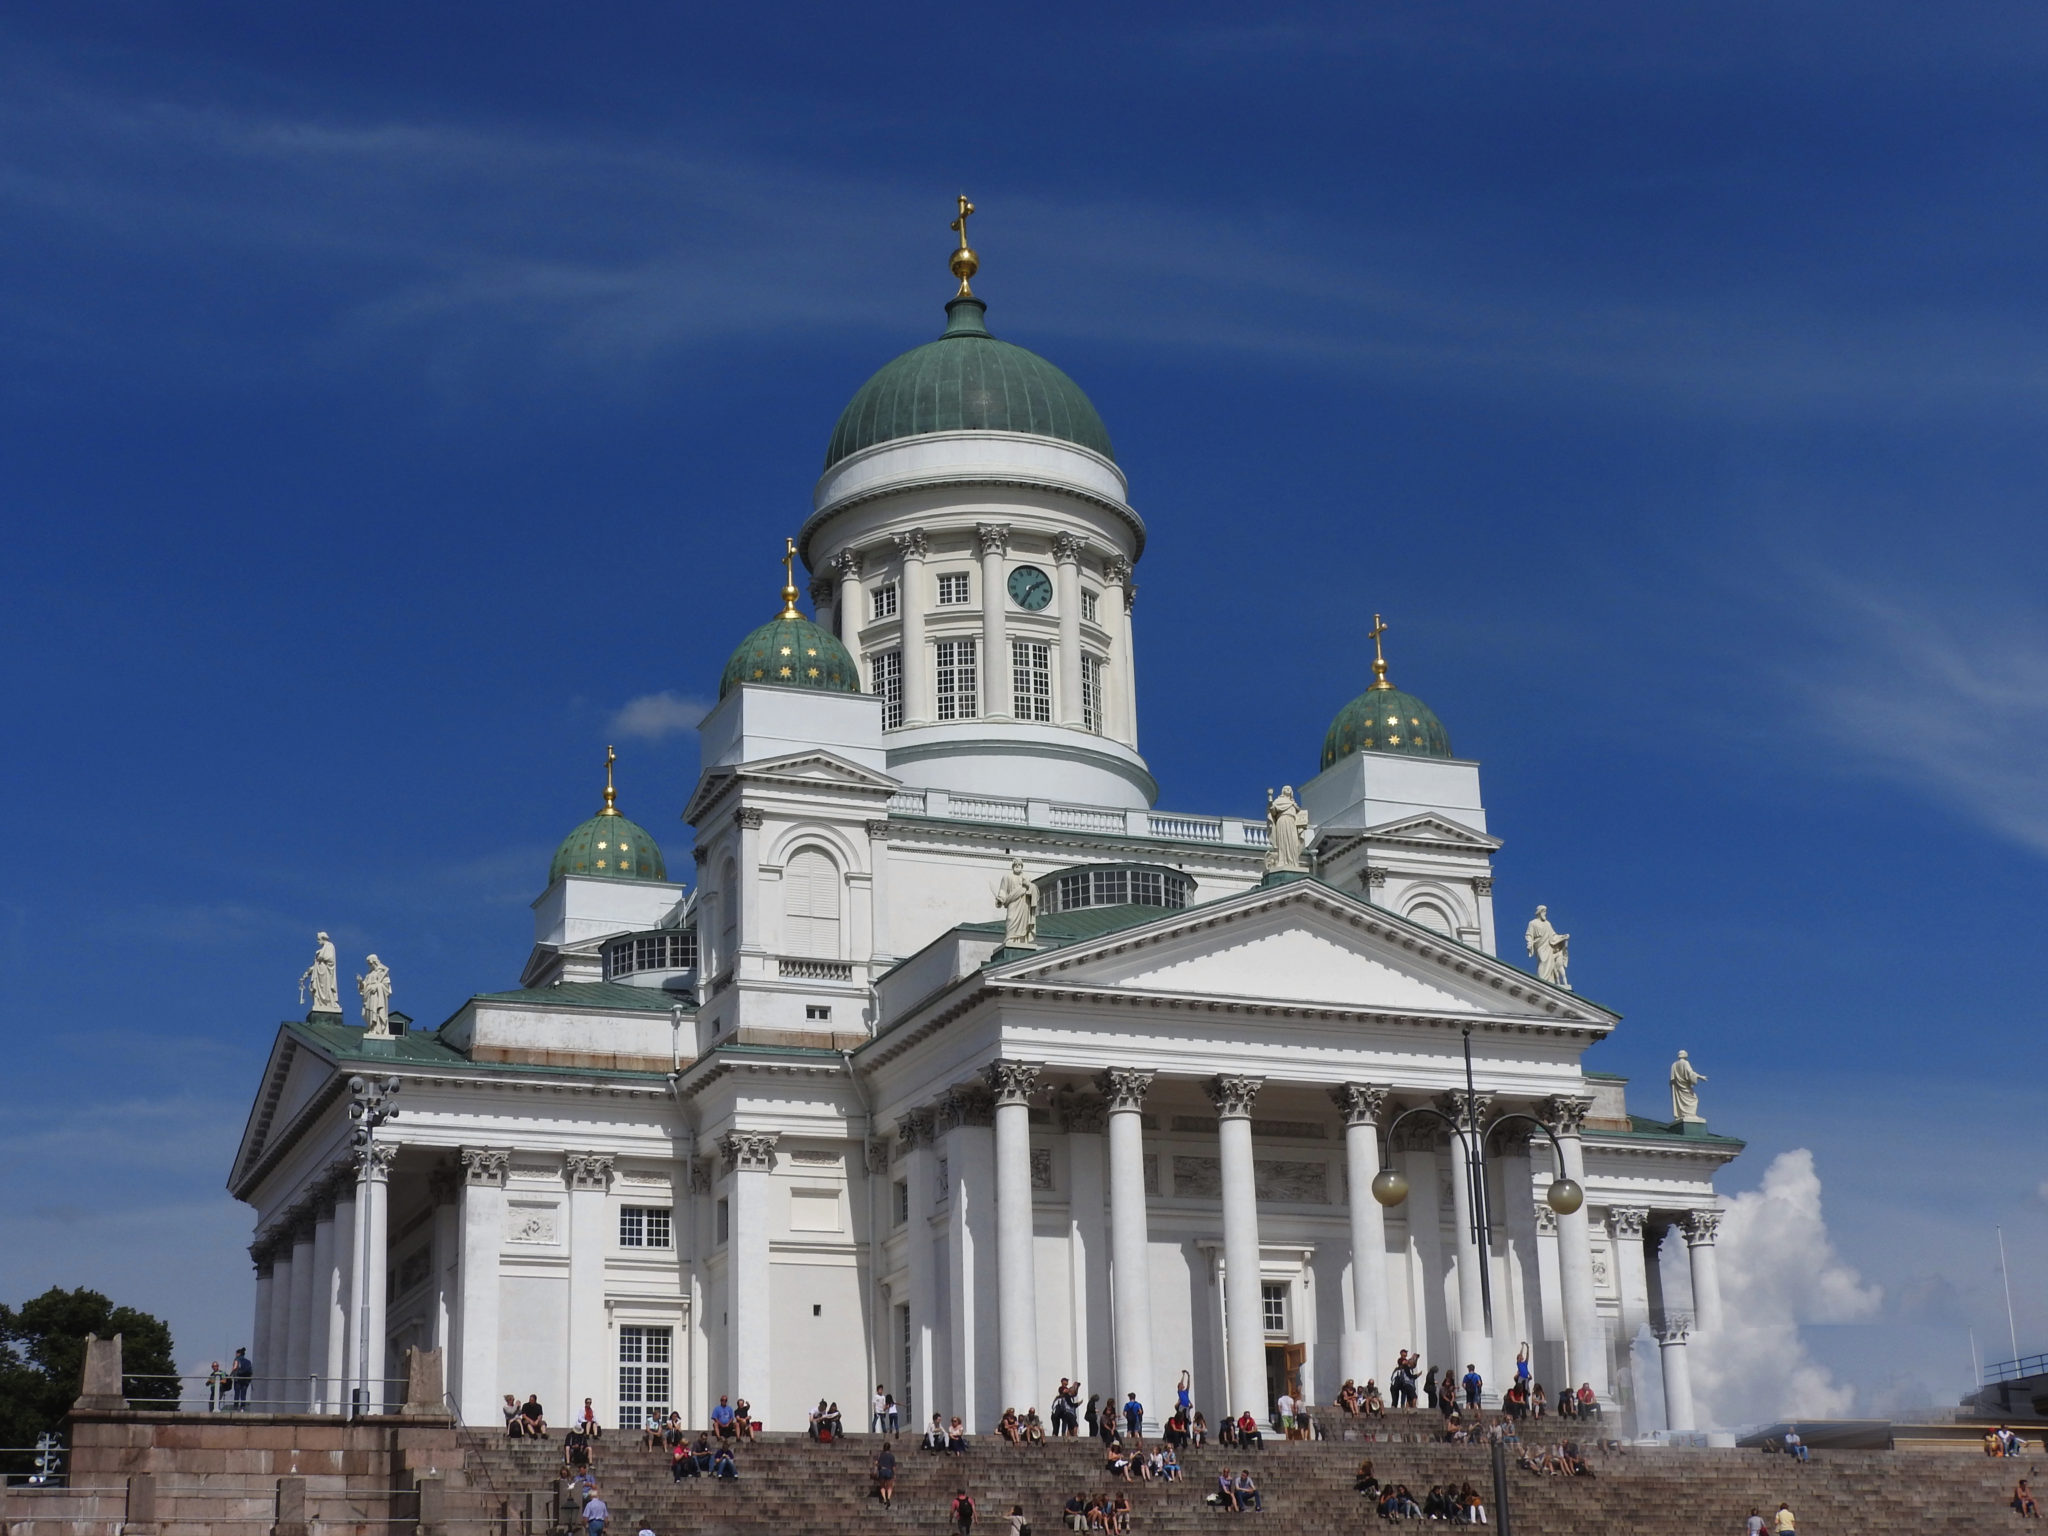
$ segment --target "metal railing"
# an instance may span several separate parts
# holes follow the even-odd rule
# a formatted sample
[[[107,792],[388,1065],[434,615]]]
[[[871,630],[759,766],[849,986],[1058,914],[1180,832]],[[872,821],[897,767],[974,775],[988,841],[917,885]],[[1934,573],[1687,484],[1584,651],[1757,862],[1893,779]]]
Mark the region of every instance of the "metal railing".
[[[2038,1354],[2009,1361],[1990,1364],[1985,1369],[1983,1384],[1988,1384],[2016,1380],[2035,1375],[2048,1374],[2048,1354]]]
[[[314,1374],[288,1380],[259,1373],[249,1378],[222,1378],[213,1373],[168,1374],[128,1373],[123,1377],[126,1406],[135,1411],[194,1413],[198,1414],[251,1412],[273,1414],[353,1416],[355,1380]],[[372,1382],[382,1393],[373,1395],[373,1401],[381,1401],[381,1411],[392,1412],[403,1404],[408,1383],[405,1377],[385,1377]]]

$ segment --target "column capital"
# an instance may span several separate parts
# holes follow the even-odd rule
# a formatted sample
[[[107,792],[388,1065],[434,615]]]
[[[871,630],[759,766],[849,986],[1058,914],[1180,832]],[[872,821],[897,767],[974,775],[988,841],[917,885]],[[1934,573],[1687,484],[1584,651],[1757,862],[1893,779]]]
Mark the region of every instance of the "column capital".
[[[1470,1104],[1466,1093],[1451,1091],[1438,1095],[1435,1105],[1460,1131],[1473,1132],[1482,1130],[1491,1107],[1493,1095],[1486,1093],[1473,1094]]]
[[[1645,1207],[1615,1206],[1607,1210],[1607,1221],[1611,1233],[1617,1241],[1625,1240],[1638,1241],[1643,1238],[1649,1219],[1650,1212]]]
[[[1385,886],[1389,872],[1385,867],[1369,865],[1363,869],[1361,876],[1362,883],[1369,888],[1380,888]]]
[[[1686,1345],[1695,1320],[1687,1313],[1668,1313],[1651,1317],[1650,1326],[1660,1345]]]
[[[956,1086],[940,1097],[936,1111],[935,1129],[939,1135],[963,1127],[991,1127],[994,1123],[994,1098],[988,1088],[981,1084],[966,1084]]]
[[[460,1149],[459,1156],[465,1183],[473,1186],[504,1187],[509,1169],[510,1149],[502,1148],[466,1146]]]
[[[1078,564],[1088,548],[1088,542],[1083,538],[1070,533],[1063,532],[1055,535],[1053,542],[1054,559],[1057,564]]]
[[[1330,1095],[1338,1107],[1346,1126],[1377,1124],[1386,1106],[1390,1093],[1388,1086],[1368,1083],[1347,1083],[1331,1087]]]
[[[893,542],[902,558],[923,560],[928,555],[928,536],[925,529],[917,528],[892,535]],[[905,594],[906,601],[910,594]]]
[[[999,1059],[984,1068],[984,1079],[998,1107],[1027,1104],[1043,1069],[1041,1064]]]
[[[1592,1105],[1591,1097],[1572,1095],[1555,1095],[1542,1100],[1536,1107],[1536,1114],[1553,1133],[1561,1137],[1581,1135],[1585,1119]]]
[[[1106,1102],[1107,1112],[1112,1113],[1139,1111],[1156,1075],[1150,1070],[1126,1068],[1111,1068],[1098,1073],[1096,1082]]]
[[[735,1130],[721,1137],[718,1144],[725,1173],[771,1170],[773,1162],[773,1150],[779,1138],[779,1132]]]
[[[1220,1119],[1249,1119],[1256,1099],[1263,1086],[1263,1078],[1239,1075],[1217,1075],[1204,1085],[1206,1093],[1216,1108]]]
[[[1540,1235],[1555,1235],[1558,1230],[1558,1213],[1545,1201],[1538,1201],[1534,1203],[1536,1232]]]
[[[711,1191],[714,1181],[714,1174],[710,1161],[703,1159],[691,1159],[688,1164],[688,1179],[689,1189],[692,1194],[706,1194]]]
[[[908,1111],[898,1119],[896,1129],[898,1141],[907,1151],[932,1144],[935,1132],[935,1110],[929,1107],[920,1107]]]
[[[814,607],[824,605],[835,600],[837,584],[830,576],[820,575],[810,581],[808,591]]]
[[[1471,877],[1471,886],[1475,894],[1482,897],[1489,896],[1493,893],[1494,877],[1489,875]]]
[[[839,574],[842,580],[859,578],[862,570],[862,556],[857,550],[847,549],[833,557],[831,564]]]
[[[379,1141],[352,1149],[351,1158],[358,1180],[373,1183],[388,1183],[389,1173],[398,1148],[386,1142]]]
[[[1119,555],[1105,562],[1105,577],[1111,583],[1128,588],[1132,571],[1131,563]]]
[[[602,1192],[608,1190],[616,1159],[612,1154],[588,1153],[570,1153],[565,1155],[565,1176],[571,1191]]]
[[[764,810],[758,807],[739,807],[733,811],[733,820],[736,825],[744,829],[759,829],[764,823]]]
[[[981,556],[1002,555],[1007,554],[1007,546],[1010,533],[1010,524],[980,523],[975,527]],[[988,594],[984,594],[984,603],[995,601]]]
[[[871,1137],[864,1142],[865,1170],[869,1175],[886,1175],[890,1168],[893,1158],[892,1142],[886,1137]]]
[[[1723,1213],[1718,1209],[1694,1209],[1687,1212],[1683,1219],[1682,1228],[1686,1242],[1691,1246],[1711,1246],[1716,1242]]]

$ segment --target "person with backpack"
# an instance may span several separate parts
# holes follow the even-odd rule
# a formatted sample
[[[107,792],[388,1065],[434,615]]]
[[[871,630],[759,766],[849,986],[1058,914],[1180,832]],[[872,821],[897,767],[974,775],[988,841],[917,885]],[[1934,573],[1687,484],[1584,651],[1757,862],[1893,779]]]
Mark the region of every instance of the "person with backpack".
[[[962,1536],[971,1536],[977,1507],[965,1488],[960,1488],[951,1506],[951,1512],[955,1530]]]

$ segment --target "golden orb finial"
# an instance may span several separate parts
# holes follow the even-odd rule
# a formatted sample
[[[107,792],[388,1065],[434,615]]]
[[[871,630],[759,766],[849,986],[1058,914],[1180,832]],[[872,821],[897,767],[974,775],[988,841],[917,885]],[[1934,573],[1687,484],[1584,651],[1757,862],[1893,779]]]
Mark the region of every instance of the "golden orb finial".
[[[1373,664],[1374,678],[1369,690],[1391,691],[1393,686],[1387,679],[1387,665],[1382,651],[1381,638],[1388,629],[1380,615],[1376,612],[1374,626],[1369,632],[1375,647],[1375,656]]]
[[[793,563],[796,556],[796,547],[792,538],[785,538],[785,583],[782,593],[783,607],[777,618],[794,619],[803,617],[796,606],[798,594],[793,575]]]
[[[949,227],[959,235],[959,246],[950,259],[950,271],[961,281],[957,297],[974,297],[968,282],[979,269],[978,257],[968,244],[967,220],[977,209],[964,193],[958,196],[959,214]]]
[[[606,784],[604,792],[604,804],[599,814],[605,816],[617,816],[621,814],[617,809],[615,803],[616,794],[613,779],[613,765],[617,759],[614,746],[608,745],[606,763]]]

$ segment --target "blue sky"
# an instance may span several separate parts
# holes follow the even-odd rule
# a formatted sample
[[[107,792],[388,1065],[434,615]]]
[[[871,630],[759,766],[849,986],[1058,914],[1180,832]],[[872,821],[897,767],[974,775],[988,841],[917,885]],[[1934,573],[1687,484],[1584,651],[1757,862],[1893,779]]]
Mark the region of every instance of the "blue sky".
[[[2026,5],[1345,6],[1046,8],[161,6],[0,6],[0,630],[9,749],[0,768],[0,957],[6,961],[0,1296],[87,1282],[169,1315],[189,1354],[243,1342],[247,1220],[221,1190],[231,1149],[316,926],[393,964],[400,1007],[427,1022],[516,977],[551,845],[595,806],[604,743],[619,740],[622,802],[688,870],[683,806],[696,746],[631,701],[706,696],[735,639],[767,613],[838,408],[875,366],[939,329],[953,194],[972,194],[991,329],[1057,360],[1096,400],[1153,537],[1137,577],[1142,742],[1171,808],[1254,811],[1267,784],[1311,775],[1327,720],[1368,678],[1360,631],[1385,611],[1392,670],[1484,765],[1505,931],[1540,899],[1574,936],[1574,981],[1628,1018],[1591,1064],[1643,1078],[1648,1108],[1679,1045],[1707,1072],[1710,1120],[1753,1144],[1728,1187],[1753,1186],[1776,1153],[1810,1147],[1839,1253],[1885,1301],[1864,1321],[1807,1328],[1806,1346],[1869,1406],[1949,1399],[2007,1338],[1992,1229],[2006,1227],[2022,1350],[2048,1349],[2048,1159],[2041,1154],[2040,896],[2048,847],[2044,279],[2048,17]]]

